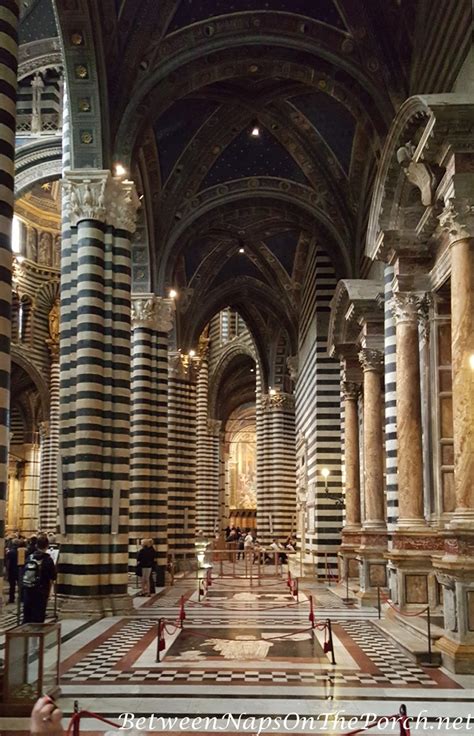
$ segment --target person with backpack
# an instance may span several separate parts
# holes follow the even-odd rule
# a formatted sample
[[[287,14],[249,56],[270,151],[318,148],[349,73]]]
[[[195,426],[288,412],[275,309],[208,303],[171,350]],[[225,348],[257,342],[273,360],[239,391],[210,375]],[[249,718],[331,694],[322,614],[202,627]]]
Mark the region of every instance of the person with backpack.
[[[56,578],[56,571],[54,563],[47,551],[49,544],[47,536],[42,534],[37,541],[36,549],[27,560],[24,567],[22,582],[23,596],[23,623],[44,623],[46,615],[46,609],[52,583]]]

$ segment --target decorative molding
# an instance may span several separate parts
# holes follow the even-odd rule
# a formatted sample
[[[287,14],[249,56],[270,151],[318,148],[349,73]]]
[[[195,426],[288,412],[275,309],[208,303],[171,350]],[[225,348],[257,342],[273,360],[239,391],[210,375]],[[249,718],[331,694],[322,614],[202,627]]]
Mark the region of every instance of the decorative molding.
[[[288,357],[286,362],[289,374],[291,380],[295,382],[298,380],[299,370],[299,356],[297,355]]]
[[[382,372],[384,365],[384,357],[382,352],[378,350],[369,348],[362,348],[359,352],[359,360],[364,371],[371,371]]]
[[[420,317],[424,296],[416,293],[406,292],[396,292],[393,296],[389,304],[397,323],[409,322],[416,323]]]
[[[134,234],[136,227],[136,215],[140,202],[133,182],[117,177],[113,177],[108,170],[85,169],[65,172],[64,187],[64,208],[72,226],[76,226],[82,220],[96,220]]]
[[[174,325],[174,300],[150,295],[140,295],[138,296],[132,296],[131,309],[132,328],[143,327],[151,329],[161,333],[169,333]]]
[[[434,166],[424,161],[415,159],[416,148],[410,141],[397,150],[397,159],[400,165],[403,169],[408,181],[418,188],[421,194],[421,201],[424,206],[431,206],[434,202],[434,195],[443,171],[435,171]]]
[[[207,424],[208,433],[211,435],[215,437],[219,437],[221,429],[222,423],[220,420],[212,419],[208,419]]]

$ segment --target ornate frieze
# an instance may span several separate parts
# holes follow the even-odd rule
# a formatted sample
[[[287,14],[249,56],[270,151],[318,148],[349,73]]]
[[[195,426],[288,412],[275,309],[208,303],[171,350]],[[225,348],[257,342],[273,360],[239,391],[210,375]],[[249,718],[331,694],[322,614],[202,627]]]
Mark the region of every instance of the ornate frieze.
[[[379,350],[368,348],[362,348],[359,352],[359,360],[364,371],[371,371],[382,372],[384,363],[383,353]]]
[[[298,380],[299,370],[299,359],[298,355],[297,355],[287,357],[287,366],[289,374],[291,380],[295,382]]]
[[[109,170],[92,170],[85,170],[66,172],[64,183],[64,207],[67,215],[72,225],[76,225],[82,220],[95,220],[132,233],[136,230],[136,213],[140,203],[133,182],[112,176]]]
[[[174,320],[174,300],[151,295],[141,295],[132,298],[131,312],[132,320],[132,328],[141,327],[145,327],[163,333],[168,333],[173,328]]]

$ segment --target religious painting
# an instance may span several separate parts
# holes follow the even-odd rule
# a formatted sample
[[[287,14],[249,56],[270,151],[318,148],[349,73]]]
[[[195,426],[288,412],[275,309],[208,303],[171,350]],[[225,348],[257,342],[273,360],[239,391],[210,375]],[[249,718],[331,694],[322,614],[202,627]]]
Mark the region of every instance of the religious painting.
[[[246,429],[237,433],[230,442],[229,465],[230,487],[230,507],[237,509],[256,509],[257,502],[256,483],[256,435],[254,430]]]

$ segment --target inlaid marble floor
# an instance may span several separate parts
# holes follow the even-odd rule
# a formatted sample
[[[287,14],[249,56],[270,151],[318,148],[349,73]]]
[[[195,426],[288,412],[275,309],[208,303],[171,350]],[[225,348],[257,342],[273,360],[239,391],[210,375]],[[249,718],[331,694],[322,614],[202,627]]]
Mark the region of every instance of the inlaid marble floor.
[[[136,616],[88,621],[64,621],[62,627],[61,676],[61,705],[68,716],[76,699],[81,707],[128,726],[133,722],[119,717],[127,713],[141,719],[141,733],[165,731],[198,733],[221,730],[238,733],[349,733],[347,718],[354,717],[363,726],[369,714],[393,715],[404,702],[415,723],[418,715],[428,718],[411,732],[474,734],[474,722],[469,724],[474,692],[474,677],[455,676],[440,668],[422,668],[400,653],[374,625],[376,610],[346,607],[332,590],[312,582],[301,586],[298,602],[290,593],[284,578],[266,577],[260,585],[241,578],[216,578],[204,599],[199,600],[194,577],[188,577],[150,599],[135,598]],[[331,619],[336,665],[324,651],[325,631],[312,629],[309,617],[311,595],[317,624]],[[1,736],[14,733],[18,736],[27,728],[26,718],[0,718]],[[84,733],[110,731],[110,726],[86,718],[81,726]],[[157,634],[159,618],[165,620],[164,647],[157,658]],[[441,716],[462,718],[456,728],[438,723]],[[186,615],[182,629],[175,627],[183,599]],[[369,732],[399,733],[398,725],[390,725]],[[182,720],[209,716],[210,723]],[[303,717],[315,719],[303,724]]]

